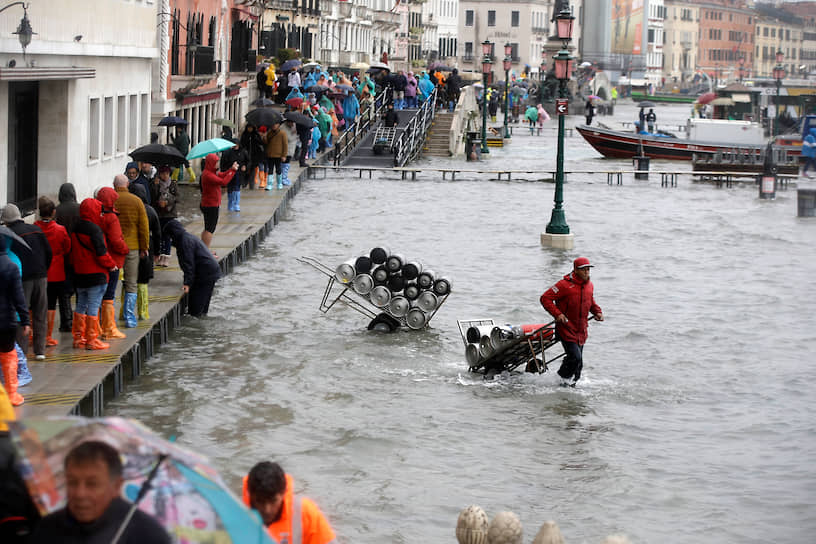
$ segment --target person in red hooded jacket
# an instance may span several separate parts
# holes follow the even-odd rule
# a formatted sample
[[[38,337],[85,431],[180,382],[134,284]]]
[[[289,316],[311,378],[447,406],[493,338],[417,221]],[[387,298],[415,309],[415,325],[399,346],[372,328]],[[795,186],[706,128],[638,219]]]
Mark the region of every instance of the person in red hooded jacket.
[[[102,304],[100,310],[100,318],[101,336],[103,340],[109,339],[126,338],[125,334],[118,330],[116,325],[114,303],[119,277],[119,270],[123,267],[129,252],[129,248],[124,238],[115,204],[119,197],[119,193],[111,187],[101,187],[96,194],[96,199],[102,203],[102,220],[100,226],[105,236],[106,247],[117,268],[109,273],[107,287],[102,299]]]
[[[565,356],[558,371],[559,376],[564,380],[561,385],[574,387],[580,378],[583,364],[582,353],[588,334],[588,314],[592,313],[596,320],[603,321],[602,308],[594,301],[594,287],[590,279],[590,260],[584,257],[575,258],[573,272],[566,275],[540,297],[541,304],[556,320],[556,332],[565,351]]]
[[[34,223],[44,232],[52,251],[52,260],[48,270],[47,281],[47,331],[46,346],[58,346],[58,341],[52,337],[55,319],[57,300],[63,291],[66,278],[64,262],[64,257],[69,254],[71,246],[70,238],[65,227],[56,222],[56,203],[46,196],[41,196],[38,200],[40,219]]]
[[[73,348],[96,350],[109,348],[109,344],[98,341],[99,329],[98,311],[108,284],[109,273],[119,269],[107,250],[104,233],[101,228],[102,220],[102,202],[93,198],[87,198],[80,204],[80,220],[76,225],[71,236],[71,262],[75,271],[74,282],[77,292],[77,298],[72,326]]]
[[[221,187],[228,185],[238,169],[238,163],[234,162],[228,170],[221,172],[217,170],[219,159],[218,154],[211,153],[206,156],[204,170],[201,176],[201,200],[200,207],[204,220],[204,229],[201,234],[201,239],[209,249],[218,221],[220,204],[222,198]]]

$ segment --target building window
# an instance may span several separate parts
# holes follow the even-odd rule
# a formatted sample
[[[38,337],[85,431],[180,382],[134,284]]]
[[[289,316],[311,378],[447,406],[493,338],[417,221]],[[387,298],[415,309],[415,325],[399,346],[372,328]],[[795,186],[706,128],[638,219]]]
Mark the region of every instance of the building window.
[[[520,12],[518,11],[511,11],[511,27],[519,27],[520,21]]]
[[[496,11],[494,10],[489,10],[488,13],[488,21],[487,23],[488,27],[492,27],[496,26]]]
[[[129,125],[129,140],[128,144],[129,148],[135,148],[138,144],[138,130],[139,126],[138,119],[138,95],[133,94],[129,98],[129,112],[128,119],[130,120]]]
[[[114,118],[113,97],[105,97],[104,102],[103,143],[103,157],[108,158],[113,155],[113,130]]]
[[[149,121],[150,109],[149,93],[145,93],[141,95],[141,103],[139,111],[139,130],[143,142],[146,142],[145,135],[149,133],[150,119]],[[140,142],[134,142],[135,145]],[[135,113],[131,114],[135,117]]]
[[[472,60],[473,58],[473,42],[465,42],[464,56],[465,60]]]
[[[117,99],[117,119],[116,136],[117,134],[116,143],[116,153],[122,153],[126,151],[127,132],[126,113],[127,96],[119,96]]]
[[[466,10],[465,13],[465,26],[473,26],[474,24],[474,11],[472,10]]]
[[[88,156],[90,160],[98,160],[100,157],[100,123],[101,119],[100,112],[100,99],[91,97],[89,105],[88,130]]]

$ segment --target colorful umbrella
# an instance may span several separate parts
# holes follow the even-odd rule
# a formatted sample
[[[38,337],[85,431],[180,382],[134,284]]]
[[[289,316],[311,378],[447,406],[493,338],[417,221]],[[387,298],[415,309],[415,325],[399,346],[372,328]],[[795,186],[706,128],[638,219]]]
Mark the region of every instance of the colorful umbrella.
[[[708,92],[701,94],[697,99],[697,103],[702,104],[707,104],[712,101],[716,98],[716,94],[713,92]]]
[[[590,95],[588,98],[588,99],[595,100],[602,100],[600,96],[594,95]]]
[[[44,515],[64,507],[66,494],[63,466],[65,456],[77,444],[90,440],[104,441],[118,450],[122,456],[125,482],[121,494],[127,499],[135,498],[160,456],[168,456],[159,466],[150,489],[137,507],[159,521],[177,542],[188,544],[221,543],[273,544],[262,523],[225,485],[216,471],[204,457],[163,439],[136,421],[119,418],[100,418],[63,417],[47,419],[27,419],[9,423],[10,431],[20,459],[19,470],[40,513]]]
[[[135,149],[129,153],[130,157],[135,161],[146,162],[156,166],[168,165],[171,166],[178,166],[183,165],[186,161],[185,157],[175,147],[163,144],[149,144]]]
[[[205,157],[211,153],[217,153],[225,150],[230,149],[236,145],[232,141],[220,138],[213,138],[198,143],[187,154],[186,159],[189,160]]]

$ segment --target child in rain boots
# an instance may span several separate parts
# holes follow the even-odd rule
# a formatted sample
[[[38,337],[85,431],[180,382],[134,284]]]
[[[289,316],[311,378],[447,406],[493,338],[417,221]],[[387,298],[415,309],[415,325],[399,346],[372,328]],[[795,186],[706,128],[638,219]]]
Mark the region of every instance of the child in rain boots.
[[[65,258],[70,252],[70,239],[65,227],[56,222],[56,204],[48,196],[41,196],[38,200],[38,205],[40,220],[36,221],[35,225],[41,228],[47,239],[52,252],[52,257],[47,276],[47,330],[46,347],[57,346],[58,342],[52,335],[55,321],[57,301],[63,290],[66,278],[65,269]]]

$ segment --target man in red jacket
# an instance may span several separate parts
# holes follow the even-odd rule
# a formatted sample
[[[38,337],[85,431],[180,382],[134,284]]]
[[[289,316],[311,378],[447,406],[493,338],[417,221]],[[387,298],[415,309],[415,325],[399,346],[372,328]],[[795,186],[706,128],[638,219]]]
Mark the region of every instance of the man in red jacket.
[[[592,313],[596,320],[603,321],[603,314],[593,295],[594,288],[590,278],[590,260],[584,257],[575,259],[573,272],[566,275],[540,297],[541,304],[556,320],[556,331],[566,354],[558,373],[563,380],[561,385],[574,387],[580,378],[583,364],[582,351],[587,338],[588,320],[588,313]]]
[[[219,159],[218,155],[211,153],[206,156],[204,168],[200,179],[201,183],[201,199],[200,208],[202,212],[204,221],[204,229],[201,234],[201,239],[209,249],[217,224],[222,196],[221,188],[229,184],[238,169],[238,163],[234,162],[228,170],[221,172],[217,170]]]

